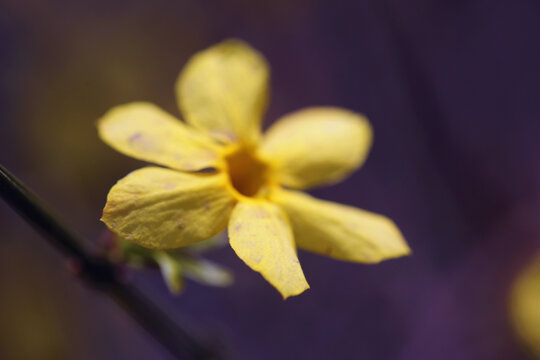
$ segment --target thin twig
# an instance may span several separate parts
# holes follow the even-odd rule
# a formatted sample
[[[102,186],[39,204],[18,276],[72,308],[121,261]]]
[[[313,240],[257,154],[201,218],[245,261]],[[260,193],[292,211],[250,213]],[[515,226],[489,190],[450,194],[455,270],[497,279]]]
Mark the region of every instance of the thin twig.
[[[202,339],[186,329],[173,322],[169,316],[160,310],[135,288],[119,280],[117,267],[113,264],[104,259],[93,256],[83,246],[80,238],[47,209],[35,195],[0,164],[0,196],[55,247],[69,258],[75,261],[77,270],[83,280],[92,287],[103,292],[112,298],[173,355],[179,359],[222,359],[223,355],[219,353],[217,349],[209,344],[207,339]]]

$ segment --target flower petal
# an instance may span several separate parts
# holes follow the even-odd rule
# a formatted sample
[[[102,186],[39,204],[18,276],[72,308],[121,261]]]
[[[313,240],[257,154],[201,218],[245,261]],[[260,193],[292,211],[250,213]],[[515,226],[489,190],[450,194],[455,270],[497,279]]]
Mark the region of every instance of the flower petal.
[[[295,188],[303,189],[322,184],[333,183],[339,181],[361,165],[366,157],[372,141],[372,130],[366,118],[359,114],[339,108],[325,107],[313,107],[294,112],[283,117],[270,128],[264,136],[260,154],[274,163],[279,173],[279,178],[282,184]]]
[[[214,136],[224,141],[241,141],[248,144],[254,144],[260,136],[260,129],[262,116],[266,109],[268,101],[268,83],[269,73],[268,66],[263,56],[244,42],[237,40],[228,40],[197,53],[191,58],[181,73],[176,84],[177,101],[186,121],[197,128],[210,132]]]
[[[249,201],[240,203],[234,208],[229,224],[228,231],[231,246],[239,257],[250,267],[258,272],[280,292],[284,298],[299,294],[309,288],[298,260],[291,229],[285,214],[275,205],[260,201]]]
[[[389,258],[399,257],[410,253],[410,249],[398,229],[392,221],[386,217],[348,206],[316,199],[300,192],[283,190],[274,194],[273,200],[281,206],[288,215],[292,225],[295,240],[298,247],[307,250],[342,260],[366,263],[376,263]]]
[[[204,168],[213,167],[218,162],[217,147],[210,138],[194,130],[190,129],[177,119],[151,103],[137,102],[115,107],[105,114],[98,122],[98,130],[101,139],[116,150],[132,157],[177,169],[189,171],[199,170]]]
[[[164,249],[175,248],[204,240],[225,229],[231,210],[236,202],[226,187],[226,177],[222,174],[190,174],[162,168],[148,167],[133,172],[122,179],[110,190],[102,219],[112,231],[127,240],[149,248]]]

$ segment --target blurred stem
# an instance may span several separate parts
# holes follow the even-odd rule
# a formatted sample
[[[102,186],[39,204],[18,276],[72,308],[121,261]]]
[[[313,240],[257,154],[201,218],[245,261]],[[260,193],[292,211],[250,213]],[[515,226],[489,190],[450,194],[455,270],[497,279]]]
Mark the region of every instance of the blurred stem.
[[[83,246],[79,237],[49,211],[34,194],[0,164],[0,196],[56,248],[73,261],[77,272],[84,281],[92,287],[106,294],[112,298],[160,343],[165,347],[178,359],[219,359],[224,358],[217,350],[199,337],[172,321],[169,316],[160,310],[135,288],[119,280],[117,267],[106,260],[92,255]]]

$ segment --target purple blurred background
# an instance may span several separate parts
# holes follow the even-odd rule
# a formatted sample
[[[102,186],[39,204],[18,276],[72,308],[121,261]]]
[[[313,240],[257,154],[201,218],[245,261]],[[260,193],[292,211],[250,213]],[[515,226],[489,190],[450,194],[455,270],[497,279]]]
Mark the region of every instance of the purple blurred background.
[[[508,292],[515,276],[540,250],[540,3],[535,0],[364,0],[336,1],[280,0],[271,2],[242,0],[218,1],[126,0],[112,1],[29,1],[5,0],[0,3],[0,162],[20,177],[87,239],[97,239],[105,227],[98,221],[110,185],[143,164],[115,152],[98,140],[94,121],[114,105],[139,100],[151,101],[177,115],[172,85],[190,54],[229,37],[243,38],[266,55],[272,67],[272,99],[266,125],[284,113],[311,105],[336,105],[367,114],[374,127],[375,143],[366,165],[344,183],[312,192],[317,196],[388,215],[400,226],[415,254],[374,266],[343,263],[301,251],[300,259],[312,290],[284,302],[275,290],[241,262],[227,246],[208,255],[236,273],[236,283],[228,289],[210,288],[191,283],[180,297],[170,296],[158,273],[136,272],[134,282],[176,319],[184,319],[222,332],[241,359],[449,359],[530,359],[513,334],[507,315]],[[84,287],[66,272],[64,259],[46,244],[4,203],[0,201],[0,359],[172,359],[169,355],[108,299]]]

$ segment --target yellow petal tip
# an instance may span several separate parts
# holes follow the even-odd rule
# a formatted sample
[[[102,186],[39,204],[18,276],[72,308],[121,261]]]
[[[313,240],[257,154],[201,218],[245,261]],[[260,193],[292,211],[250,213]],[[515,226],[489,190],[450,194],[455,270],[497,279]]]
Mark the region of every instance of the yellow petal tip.
[[[305,291],[310,289],[309,283],[308,285],[306,282],[305,287],[304,287],[296,291],[288,292],[289,293],[281,292],[280,290],[280,293],[284,301],[291,297],[297,296],[305,292]],[[279,289],[277,290],[279,291]]]

